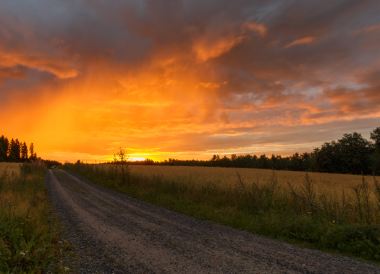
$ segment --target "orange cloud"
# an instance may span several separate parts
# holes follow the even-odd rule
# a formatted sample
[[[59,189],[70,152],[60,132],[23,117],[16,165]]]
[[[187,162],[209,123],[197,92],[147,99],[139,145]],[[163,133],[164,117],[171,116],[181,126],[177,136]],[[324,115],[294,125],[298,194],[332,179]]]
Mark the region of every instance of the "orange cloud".
[[[244,42],[244,40],[248,38],[248,32],[254,32],[264,37],[267,33],[267,27],[263,24],[251,21],[242,24],[239,28],[226,30],[226,33],[219,34],[217,33],[208,33],[196,39],[193,45],[193,50],[196,55],[198,60],[203,62],[212,59],[219,57],[227,53],[235,47],[240,44]]]
[[[212,38],[202,38],[195,42],[193,48],[198,60],[204,62],[210,59],[216,58],[228,52],[233,48],[244,40],[244,36],[240,35],[231,35],[224,37],[219,37],[214,39]]]
[[[78,71],[66,60],[62,56],[62,59],[58,58],[52,58],[47,56],[39,55],[29,55],[26,53],[16,53],[2,52],[0,49],[0,65],[4,67],[8,67],[23,66],[41,71],[47,72],[52,74],[57,77],[63,79],[73,78],[78,76]]]
[[[302,45],[308,45],[313,43],[316,39],[315,37],[311,36],[307,36],[295,40],[286,45],[285,48],[289,48]]]
[[[266,26],[264,24],[253,22],[247,22],[243,24],[242,27],[244,30],[253,31],[257,33],[261,36],[265,36],[266,35],[268,31]]]

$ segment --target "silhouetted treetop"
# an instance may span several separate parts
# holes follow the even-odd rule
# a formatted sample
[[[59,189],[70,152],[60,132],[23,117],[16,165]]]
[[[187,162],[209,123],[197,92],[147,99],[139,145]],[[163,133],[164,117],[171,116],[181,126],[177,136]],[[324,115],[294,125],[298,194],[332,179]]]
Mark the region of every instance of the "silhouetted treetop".
[[[13,139],[13,138],[9,140],[7,137],[1,135],[0,140],[0,162],[24,162],[33,160],[37,160],[37,156],[34,151],[34,147],[32,143],[29,151],[26,142],[21,142],[17,139]]]

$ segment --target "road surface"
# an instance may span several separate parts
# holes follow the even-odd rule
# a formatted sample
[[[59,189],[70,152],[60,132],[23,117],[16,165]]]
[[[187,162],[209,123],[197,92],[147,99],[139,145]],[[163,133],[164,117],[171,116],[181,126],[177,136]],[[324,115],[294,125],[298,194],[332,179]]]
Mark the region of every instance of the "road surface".
[[[243,273],[380,273],[380,267],[342,256],[328,254],[315,250],[300,248],[281,242],[208,222],[202,221],[136,200],[123,194],[114,192],[84,181],[62,170],[50,170],[47,176],[48,191],[65,229],[64,237],[72,243],[75,256],[68,261],[71,272],[79,273]]]

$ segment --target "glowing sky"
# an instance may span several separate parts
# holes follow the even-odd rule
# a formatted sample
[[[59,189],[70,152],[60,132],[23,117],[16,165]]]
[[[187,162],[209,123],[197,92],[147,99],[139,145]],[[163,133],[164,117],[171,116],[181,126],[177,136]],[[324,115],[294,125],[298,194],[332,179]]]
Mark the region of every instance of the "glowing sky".
[[[287,154],[296,151],[307,151],[346,132],[356,131],[367,133],[380,124],[380,7],[379,0],[272,0],[21,0],[0,0],[0,134],[35,142],[37,151],[45,158],[63,160],[105,160],[120,147],[126,147],[133,157],[147,157],[155,159],[176,158],[210,158],[213,153],[276,153]]]

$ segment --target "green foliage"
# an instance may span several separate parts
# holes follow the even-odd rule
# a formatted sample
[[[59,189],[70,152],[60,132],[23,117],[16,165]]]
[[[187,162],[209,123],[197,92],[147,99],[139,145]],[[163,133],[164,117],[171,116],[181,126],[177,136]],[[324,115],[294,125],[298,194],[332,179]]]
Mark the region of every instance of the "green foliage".
[[[373,140],[377,149],[380,150],[380,127],[379,127],[374,130],[373,131],[370,136],[371,140]]]
[[[316,150],[315,153],[317,160],[319,171],[326,172],[352,173],[355,174],[370,174],[371,172],[370,164],[373,148],[370,142],[365,139],[358,133],[354,133],[350,134],[345,134],[341,139],[336,142],[326,143],[319,149]]]
[[[379,229],[380,219],[380,184],[374,179],[373,184],[368,184],[365,180],[348,194],[343,193],[340,198],[317,192],[310,177],[306,174],[304,184],[300,186],[281,187],[278,183],[275,173],[268,182],[252,182],[248,185],[237,173],[236,185],[229,188],[218,186],[214,184],[187,184],[183,182],[170,181],[160,177],[150,177],[139,175],[129,174],[129,183],[124,185],[119,177],[121,174],[116,165],[102,166],[77,164],[64,166],[68,170],[85,177],[96,183],[128,194],[134,197],[190,215],[198,218],[211,220],[237,228],[269,236],[294,242],[303,243],[316,248],[333,250],[371,260],[380,261],[379,253],[380,247],[379,243],[380,235]]]
[[[336,227],[330,228],[323,236],[321,240],[321,245],[329,248],[334,249],[351,254],[355,254],[361,257],[368,259],[372,259],[380,262],[380,227],[377,225],[343,225]]]
[[[380,173],[380,127],[377,127],[371,134],[371,138],[373,141],[375,145],[375,152],[372,156],[371,163],[372,161],[372,169],[374,174],[379,175]]]
[[[0,179],[0,273],[41,273],[47,270],[56,259],[59,251],[58,244],[58,233],[56,221],[50,217],[50,210],[44,183],[44,178],[46,170],[43,166],[38,165],[24,164],[20,177],[3,175]]]

